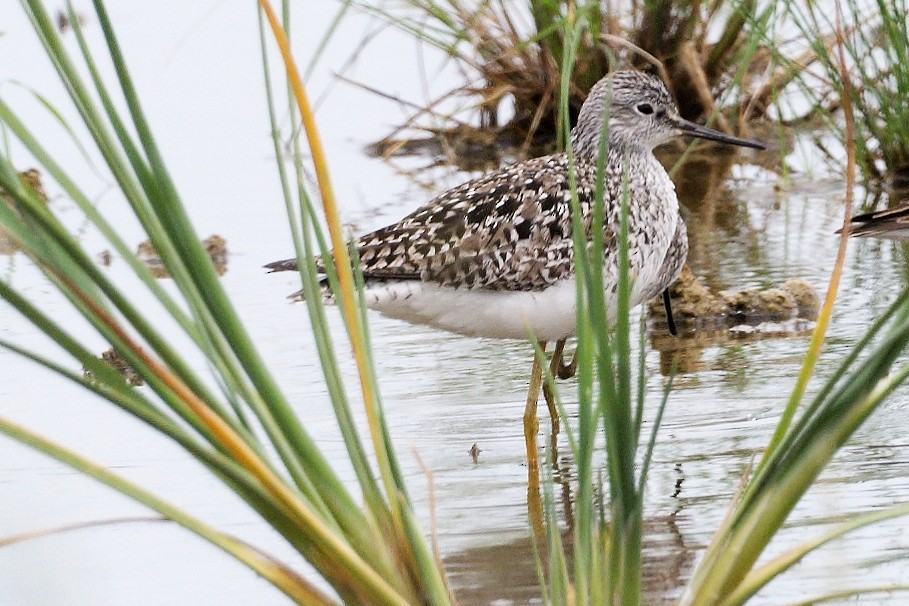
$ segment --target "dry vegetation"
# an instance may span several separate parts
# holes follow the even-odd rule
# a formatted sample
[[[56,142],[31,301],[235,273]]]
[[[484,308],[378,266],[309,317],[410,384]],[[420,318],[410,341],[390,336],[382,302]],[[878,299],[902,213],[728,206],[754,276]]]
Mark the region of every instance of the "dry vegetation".
[[[478,3],[454,0],[442,6],[430,0],[408,0],[397,12],[360,4],[363,8],[455,58],[466,82],[414,111],[408,121],[372,148],[376,155],[434,153],[460,165],[466,155],[500,161],[503,149],[520,157],[550,150],[559,131],[558,101],[562,66],[571,65],[568,106],[573,119],[591,85],[612,67],[632,67],[658,73],[669,86],[684,117],[694,120],[710,118],[722,131],[743,133],[758,121],[771,120],[790,126],[821,127],[844,136],[837,115],[841,106],[835,49],[843,44],[857,83],[854,102],[859,120],[859,164],[866,177],[882,180],[905,173],[909,164],[909,138],[901,134],[909,106],[909,76],[905,75],[907,39],[904,0],[865,7],[846,0],[842,22],[810,5],[783,0],[764,4],[749,0],[736,3],[671,2],[667,0],[595,3],[545,2],[534,0],[518,5],[500,0]],[[439,110],[453,97],[469,111],[454,115]],[[581,26],[577,49],[573,53],[565,24]]]

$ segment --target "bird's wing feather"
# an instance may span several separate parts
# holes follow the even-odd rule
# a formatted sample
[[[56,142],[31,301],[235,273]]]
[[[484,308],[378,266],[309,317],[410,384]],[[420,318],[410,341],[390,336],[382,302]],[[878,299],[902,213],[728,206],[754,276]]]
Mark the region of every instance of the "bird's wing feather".
[[[859,236],[894,237],[901,240],[909,229],[909,205],[902,205],[892,208],[858,215],[851,218],[851,226],[850,235]],[[837,234],[843,230],[837,230]]]
[[[558,154],[521,162],[466,183],[443,194],[397,223],[361,237],[356,243],[363,273],[367,278],[418,279],[448,286],[500,290],[539,290],[574,272],[567,160],[564,155]],[[587,164],[578,164],[578,194],[583,216],[588,217],[592,195],[593,171]]]
[[[445,192],[398,222],[362,236],[355,241],[363,276],[368,279],[414,279],[454,287],[499,290],[539,290],[574,274],[569,172],[565,154],[554,154],[517,163],[475,179]],[[605,175],[604,262],[615,258],[616,242],[615,227],[618,223],[621,178]],[[578,160],[575,167],[578,200],[582,223],[589,236],[594,195],[596,168],[589,162]],[[295,270],[297,261],[291,259],[266,265],[273,271]]]

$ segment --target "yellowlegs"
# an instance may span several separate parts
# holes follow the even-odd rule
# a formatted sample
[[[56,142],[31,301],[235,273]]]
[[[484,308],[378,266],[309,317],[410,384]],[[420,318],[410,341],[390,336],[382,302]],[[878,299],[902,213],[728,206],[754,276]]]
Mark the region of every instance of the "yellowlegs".
[[[574,369],[561,363],[564,340],[576,332],[576,300],[568,155],[559,153],[518,162],[448,190],[396,223],[360,237],[355,241],[365,282],[366,305],[390,317],[466,335],[506,339],[525,339],[529,329],[540,342],[557,341],[553,368],[563,377],[571,375]],[[609,116],[605,165],[604,228],[604,279],[610,316],[616,314],[617,238],[623,183],[627,180],[629,192],[629,249],[633,307],[663,292],[678,276],[688,252],[687,234],[672,181],[650,150],[678,136],[690,136],[763,150],[761,143],[733,137],[683,119],[662,82],[639,71],[618,71],[600,80],[591,90],[571,135],[582,224],[590,233],[595,193],[596,166],[604,116]],[[294,259],[267,264],[272,271],[297,269]]]
[[[899,240],[909,240],[909,204],[903,204],[893,208],[862,214],[852,217],[850,222],[851,228],[850,235],[875,237]],[[840,233],[840,229],[835,233]]]

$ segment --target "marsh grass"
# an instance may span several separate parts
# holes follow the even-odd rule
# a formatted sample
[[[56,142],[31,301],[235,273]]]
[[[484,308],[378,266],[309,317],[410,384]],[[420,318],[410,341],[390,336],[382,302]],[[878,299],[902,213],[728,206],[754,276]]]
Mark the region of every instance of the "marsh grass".
[[[310,297],[309,308],[331,397],[363,503],[354,497],[319,450],[262,361],[221,286],[214,267],[194,231],[156,145],[103,3],[93,3],[117,79],[113,89],[101,78],[99,66],[71,11],[70,21],[78,46],[80,66],[69,56],[41,2],[29,1],[22,4],[98,151],[172,279],[175,291],[164,290],[53,156],[7,105],[0,100],[0,119],[9,134],[25,147],[127,264],[202,356],[219,378],[214,388],[188,364],[186,351],[178,350],[134,301],[137,293],[124,291],[105,274],[31,188],[18,177],[5,150],[0,158],[0,187],[15,204],[0,204],[0,225],[67,300],[148,386],[135,391],[118,372],[90,352],[86,337],[72,334],[8,281],[0,281],[0,295],[29,322],[60,345],[76,367],[85,367],[90,377],[34,351],[2,339],[0,344],[76,383],[155,429],[161,437],[176,442],[242,499],[320,574],[322,581],[315,583],[259,550],[156,497],[117,474],[2,418],[0,431],[104,483],[184,527],[243,562],[298,603],[449,604],[451,596],[439,566],[416,524],[383,420],[370,357],[363,310],[345,252],[327,174],[311,112],[286,46],[283,30],[267,2],[260,3],[287,67],[290,107],[302,117],[334,249],[342,255],[339,269],[329,274],[342,301],[343,315],[360,374],[360,392],[372,435],[366,441],[353,426],[352,402],[339,378],[338,363],[318,296]],[[285,187],[300,203],[298,238],[305,287],[314,290],[313,255],[331,250],[314,219],[317,212],[303,187]]]
[[[681,2],[584,2],[529,0],[525,3],[455,1],[440,4],[431,0],[408,0],[400,5],[380,5],[360,1],[357,6],[453,57],[469,82],[436,98],[417,112],[404,127],[418,125],[422,115],[431,115],[458,128],[432,128],[433,137],[463,136],[472,122],[481,141],[492,130],[498,142],[517,143],[521,156],[552,142],[575,117],[590,87],[616,65],[655,71],[657,64],[664,80],[680,102],[681,113],[690,120],[713,115],[721,129],[732,129],[744,108],[756,106],[740,87],[767,34],[769,8],[758,12],[757,2],[715,3]],[[437,108],[453,98],[461,98],[477,119],[473,121],[442,114]],[[399,128],[376,146],[379,151],[389,155],[406,148]],[[561,74],[570,43],[578,45],[571,52],[574,64],[566,84]],[[729,116],[720,115],[714,101],[718,97],[725,98]],[[722,32],[717,42],[708,42],[711,32]],[[561,110],[562,94],[567,94],[567,114]],[[578,31],[577,40],[569,40],[566,31]],[[756,88],[767,83],[752,79]]]
[[[785,120],[788,125],[820,124],[845,139],[842,121],[834,118],[842,107],[839,73],[833,50],[839,42],[834,13],[828,6],[800,0],[786,0],[764,3],[742,0],[731,3],[671,2],[667,1],[588,3],[530,0],[525,3],[409,0],[396,6],[359,2],[357,6],[451,56],[468,82],[418,108],[406,123],[372,147],[378,155],[388,156],[426,148],[427,141],[440,141],[439,152],[451,163],[463,166],[464,159],[483,155],[500,162],[503,148],[522,156],[547,154],[562,127],[563,117],[559,107],[561,75],[568,42],[565,32],[578,23],[583,24],[568,85],[568,117],[573,119],[591,85],[610,69],[610,65],[657,71],[677,100],[683,116],[691,120],[707,118],[723,131],[744,131],[753,120]],[[899,187],[909,182],[909,146],[904,125],[909,123],[909,97],[907,11],[906,1],[865,3],[847,0],[836,4],[845,16],[843,40],[849,60],[858,133],[856,140],[858,166],[866,180],[892,181]],[[453,101],[462,111],[450,111]]]
[[[854,0],[843,0],[835,14],[812,3],[788,2],[788,10],[795,24],[810,43],[816,55],[824,77],[829,81],[833,92],[840,93],[845,90],[836,50],[840,45],[845,51],[848,75],[855,84],[849,88],[850,102],[855,113],[857,163],[865,179],[898,185],[909,182],[909,131],[905,128],[909,121],[909,24],[906,17],[909,5],[904,1],[861,3]],[[843,122],[827,122],[841,138],[846,139]],[[838,93],[833,105],[827,104],[825,110],[842,108],[845,101]]]

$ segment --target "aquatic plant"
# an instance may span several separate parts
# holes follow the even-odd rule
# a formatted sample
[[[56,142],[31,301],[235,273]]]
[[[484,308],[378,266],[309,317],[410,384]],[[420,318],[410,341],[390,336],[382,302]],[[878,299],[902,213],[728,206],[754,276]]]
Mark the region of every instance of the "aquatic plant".
[[[881,181],[892,179],[899,185],[909,181],[909,132],[906,127],[909,122],[909,23],[906,18],[909,5],[905,1],[862,3],[852,0],[846,0],[834,14],[810,2],[787,2],[787,9],[796,25],[810,43],[819,60],[823,77],[832,83],[832,92],[843,93],[842,76],[834,46],[838,44],[845,50],[849,76],[856,84],[848,89],[856,117],[856,147],[858,164],[866,178]],[[831,104],[824,105],[823,110],[842,108],[844,101],[838,93]],[[834,125],[842,139],[844,134],[842,122]]]
[[[774,14],[773,4],[759,11],[757,3],[750,0],[733,4],[665,1],[614,3],[531,0],[525,3],[455,1],[442,4],[429,0],[408,0],[395,6],[359,1],[356,5],[455,58],[471,81],[441,97],[462,96],[469,98],[469,109],[478,111],[480,129],[495,128],[502,138],[523,143],[525,150],[535,138],[550,142],[562,129],[564,117],[558,106],[567,46],[565,32],[581,23],[580,39],[568,83],[568,117],[575,117],[590,87],[609,70],[610,61],[660,73],[678,100],[682,116],[694,120],[708,115],[719,119],[721,129],[730,130],[725,117],[715,114],[717,94],[733,91],[741,84],[767,35],[767,19]],[[730,107],[746,109],[737,102],[748,97],[742,90],[725,100]],[[432,113],[438,103],[432,101],[421,112]],[[394,142],[386,143],[378,150],[395,151]],[[717,32],[721,32],[717,41],[707,42]],[[462,136],[463,127],[450,133]]]
[[[195,233],[157,147],[102,1],[93,4],[118,81],[114,91],[100,77],[97,63],[72,12],[71,21],[90,80],[85,82],[40,1],[28,0],[23,6],[106,165],[171,277],[177,293],[163,289],[53,155],[2,100],[0,118],[6,130],[23,145],[129,265],[144,287],[173,319],[183,338],[217,370],[219,388],[212,388],[187,361],[188,347],[178,347],[136,303],[137,289],[125,290],[113,282],[16,172],[5,150],[0,157],[0,185],[15,205],[0,204],[0,224],[54,286],[148,385],[142,392],[131,388],[120,374],[92,353],[85,338],[72,333],[6,280],[0,280],[0,296],[61,347],[88,376],[33,350],[3,339],[0,343],[92,392],[174,441],[232,490],[314,567],[325,583],[315,584],[274,558],[162,500],[115,473],[6,419],[0,419],[0,431],[111,487],[186,528],[236,558],[300,604],[366,603],[371,604],[449,604],[450,592],[433,553],[417,527],[384,422],[370,359],[363,315],[348,261],[330,275],[343,301],[342,309],[360,374],[362,399],[367,412],[378,477],[354,422],[318,295],[308,299],[327,385],[363,501],[360,505],[321,453],[261,359],[220,284],[214,266]],[[267,1],[260,5],[287,64],[293,111],[299,111],[306,130],[335,251],[346,252],[310,108],[289,54],[285,36]],[[311,264],[314,246],[327,253],[327,244],[312,234],[314,209],[305,190],[294,188],[301,198],[302,212],[293,211],[299,248]],[[306,289],[312,294],[316,275],[304,272]]]
[[[458,147],[465,138],[478,147],[496,150],[495,144],[517,145],[525,155],[534,141],[549,144],[561,130],[562,115],[558,110],[560,72],[567,48],[564,30],[582,23],[581,38],[569,82],[569,116],[573,119],[591,85],[608,70],[610,62],[658,71],[678,100],[681,114],[691,120],[708,115],[723,130],[741,129],[751,119],[785,117],[790,124],[820,121],[844,138],[843,124],[830,119],[841,107],[839,73],[833,50],[838,42],[835,13],[816,3],[802,1],[713,3],[653,1],[605,3],[531,0],[521,3],[455,1],[443,4],[427,0],[410,0],[391,6],[359,1],[358,6],[455,58],[470,81],[424,106],[405,126],[418,126],[423,112],[446,120],[435,112],[444,98],[467,97],[466,110],[476,113],[477,134],[461,119],[454,128],[428,128],[429,135]],[[858,165],[866,179],[884,180],[887,172],[900,188],[909,178],[909,144],[904,126],[909,118],[909,82],[906,49],[909,44],[906,3],[845,1],[841,6],[843,41],[849,60],[857,122]],[[404,154],[409,147],[401,128],[374,146],[378,155]],[[791,37],[793,24],[802,36]],[[492,142],[488,137],[490,130],[498,135]]]

